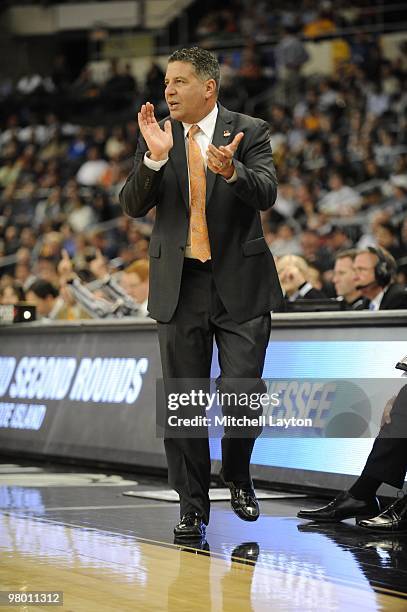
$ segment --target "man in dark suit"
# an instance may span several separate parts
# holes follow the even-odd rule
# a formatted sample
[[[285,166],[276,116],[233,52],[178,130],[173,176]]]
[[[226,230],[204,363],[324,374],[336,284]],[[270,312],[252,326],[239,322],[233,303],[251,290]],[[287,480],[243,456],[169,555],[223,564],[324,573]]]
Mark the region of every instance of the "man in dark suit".
[[[404,286],[399,285],[394,282],[397,268],[396,263],[392,255],[382,248],[377,248],[369,247],[365,250],[359,251],[356,256],[354,262],[354,268],[356,279],[356,288],[361,291],[362,296],[370,300],[368,308],[374,310],[407,309],[407,290]]]
[[[335,258],[335,263],[333,273],[333,282],[338,300],[342,300],[342,304],[345,310],[360,310],[368,308],[369,301],[361,295],[360,291],[356,287],[354,264],[354,260],[358,251],[351,249],[346,249],[338,253]]]
[[[331,502],[326,506],[313,510],[300,510],[297,517],[318,522],[336,522],[355,517],[359,526],[384,533],[393,532],[407,531],[407,495],[398,499],[382,512],[375,493],[383,482],[399,489],[403,487],[407,470],[407,384],[399,392],[396,397],[389,400],[384,410],[381,429],[374,443],[363,470],[359,477],[349,490],[341,493]]]
[[[138,116],[141,135],[135,157],[135,165],[120,195],[123,210],[132,217],[145,216],[155,205],[156,219],[150,243],[150,290],[148,308],[150,315],[157,320],[165,389],[189,390],[184,379],[209,379],[214,336],[218,347],[221,374],[219,384],[235,379],[253,381],[253,388],[263,388],[261,378],[270,331],[270,312],[281,305],[282,295],[274,262],[262,232],[260,212],[272,206],[276,198],[277,182],[273,164],[268,125],[263,121],[229,111],[217,103],[219,87],[219,64],[211,54],[201,48],[177,50],[169,59],[165,80],[165,95],[171,117],[159,123],[155,120],[153,104],[146,102]],[[210,455],[207,436],[171,436],[167,429],[164,440],[168,465],[169,483],[180,495],[180,521],[174,530],[176,537],[202,537],[209,520]],[[235,437],[226,430],[222,442],[222,475],[231,491],[232,508],[243,520],[257,520],[259,511],[249,472],[251,452],[261,428],[244,437]]]

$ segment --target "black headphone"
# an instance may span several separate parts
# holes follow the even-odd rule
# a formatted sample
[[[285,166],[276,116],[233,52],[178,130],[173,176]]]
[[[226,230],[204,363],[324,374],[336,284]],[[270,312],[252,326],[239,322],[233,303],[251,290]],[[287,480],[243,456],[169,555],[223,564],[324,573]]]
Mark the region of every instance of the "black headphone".
[[[391,281],[393,277],[396,270],[394,265],[390,258],[385,255],[382,249],[369,246],[368,251],[376,256],[378,260],[375,266],[374,271],[375,275],[375,279],[377,283],[380,287],[384,287],[388,285]]]

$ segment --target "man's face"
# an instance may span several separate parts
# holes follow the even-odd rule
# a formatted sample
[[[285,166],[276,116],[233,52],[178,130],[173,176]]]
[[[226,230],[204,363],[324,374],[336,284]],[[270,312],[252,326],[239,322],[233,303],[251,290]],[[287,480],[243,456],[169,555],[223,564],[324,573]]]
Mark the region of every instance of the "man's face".
[[[215,87],[215,83],[213,79],[203,80],[198,76],[192,64],[188,62],[175,61],[168,64],[165,80],[165,98],[169,108],[171,118],[190,124],[196,123],[206,116],[214,106],[216,96],[214,95]]]
[[[335,191],[340,189],[342,186],[342,182],[339,176],[335,175],[332,175],[329,180],[329,185],[331,189]]]
[[[48,296],[45,298],[41,298],[32,291],[27,291],[26,298],[27,302],[36,306],[37,314],[42,317],[46,317],[51,311],[54,304],[54,299],[52,296]]]
[[[333,281],[337,295],[345,297],[356,291],[355,273],[352,260],[349,256],[336,260],[334,268]]]
[[[357,255],[354,261],[354,265],[355,277],[356,285],[364,286],[375,282],[375,273],[374,271],[376,263],[376,256],[372,253],[363,253],[358,255]]]
[[[140,278],[138,274],[134,272],[128,272],[123,274],[120,281],[123,288],[137,303],[142,304],[148,296],[148,283],[143,283]]]
[[[306,258],[311,257],[317,252],[319,245],[319,241],[318,236],[311,233],[304,232],[300,237],[300,241],[301,247]]]
[[[17,294],[15,292],[12,286],[6,286],[3,291],[3,295],[1,300],[1,304],[6,305],[14,305],[18,303],[19,302],[19,298]]]

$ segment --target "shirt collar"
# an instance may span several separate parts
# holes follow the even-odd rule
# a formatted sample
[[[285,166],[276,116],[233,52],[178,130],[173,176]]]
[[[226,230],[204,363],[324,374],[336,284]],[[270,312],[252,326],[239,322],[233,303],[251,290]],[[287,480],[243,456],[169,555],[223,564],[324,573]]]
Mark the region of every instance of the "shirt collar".
[[[214,107],[208,115],[196,123],[209,140],[212,140],[218,114],[218,107],[216,103]],[[188,132],[190,128],[193,124],[184,123],[182,123],[184,130],[184,137],[186,137]]]
[[[385,289],[383,289],[376,297],[371,300],[370,304],[374,306],[372,308],[370,305],[370,309],[375,310],[379,310],[383,297],[384,297]]]

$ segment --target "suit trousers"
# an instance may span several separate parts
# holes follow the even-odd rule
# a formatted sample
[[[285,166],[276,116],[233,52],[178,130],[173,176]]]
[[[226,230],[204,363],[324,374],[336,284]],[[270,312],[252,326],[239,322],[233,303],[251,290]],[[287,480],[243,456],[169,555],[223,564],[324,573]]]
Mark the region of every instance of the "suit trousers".
[[[158,323],[158,332],[165,390],[167,394],[174,380],[181,380],[180,387],[186,384],[185,379],[206,379],[209,385],[214,338],[217,344],[220,369],[220,381],[228,379],[243,379],[255,381],[260,385],[271,327],[271,317],[269,312],[242,323],[237,323],[230,318],[220,298],[213,279],[211,261],[202,263],[197,260],[185,258],[182,276],[179,301],[172,319],[167,323]],[[167,432],[164,438],[168,467],[168,478],[170,486],[177,491],[180,497],[180,516],[191,511],[198,512],[208,524],[210,511],[209,492],[211,466],[207,430],[200,437],[173,437]],[[256,437],[261,433],[261,427],[256,433],[245,437],[235,437],[225,434],[222,439],[222,472],[224,480],[242,484],[250,483],[250,460]],[[242,299],[250,299],[249,295]]]
[[[400,489],[402,488],[405,480],[407,469],[407,384],[399,392],[394,402],[391,412],[391,422],[382,427],[369,455],[362,473],[375,478],[383,482]]]

